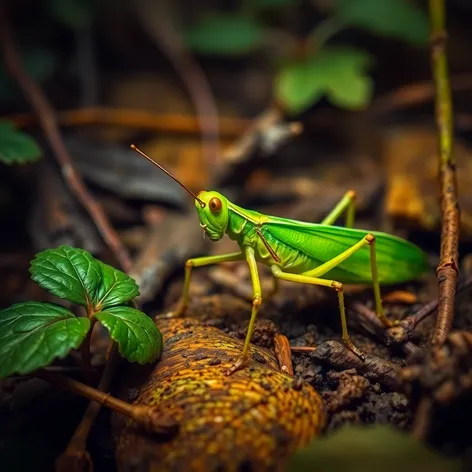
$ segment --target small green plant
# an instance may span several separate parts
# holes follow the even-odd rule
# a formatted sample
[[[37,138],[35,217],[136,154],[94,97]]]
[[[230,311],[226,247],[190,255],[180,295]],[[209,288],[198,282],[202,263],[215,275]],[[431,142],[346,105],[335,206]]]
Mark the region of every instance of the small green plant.
[[[372,56],[360,49],[327,45],[336,34],[349,29],[359,28],[371,33],[404,41],[416,46],[423,46],[427,44],[429,30],[427,17],[422,10],[406,0],[333,0],[329,15],[312,29],[301,41],[279,28],[273,29],[261,19],[268,10],[294,8],[300,0],[257,0],[241,2],[239,8],[230,13],[212,12],[203,15],[184,35],[188,47],[195,52],[206,55],[220,55],[241,56],[255,52],[267,46],[276,46],[277,56],[273,58],[276,71],[273,94],[288,113],[299,113],[316,103],[325,96],[333,105],[349,109],[362,108],[370,103],[373,93],[373,81],[369,74],[374,62]]]
[[[58,358],[63,358],[90,338],[93,327],[97,321],[106,327],[112,339],[117,342],[120,354],[128,360],[142,364],[153,362],[159,358],[162,351],[162,336],[152,319],[140,311],[129,306],[129,302],[139,294],[138,286],[134,280],[122,272],[96,259],[87,251],[67,246],[62,246],[38,253],[31,262],[30,271],[32,279],[51,294],[79,305],[85,309],[86,316],[78,317],[64,307],[55,303],[33,301],[14,304],[0,312],[0,379],[16,374],[25,375],[45,367]]]
[[[16,129],[10,121],[2,121],[0,124],[0,162],[8,165],[17,164],[23,164],[36,161],[42,157],[42,151],[36,141],[30,136]]]

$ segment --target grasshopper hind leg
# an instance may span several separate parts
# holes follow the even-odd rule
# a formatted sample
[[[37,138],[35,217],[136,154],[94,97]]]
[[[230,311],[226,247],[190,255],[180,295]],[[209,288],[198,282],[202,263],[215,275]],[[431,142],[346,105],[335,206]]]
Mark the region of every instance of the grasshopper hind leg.
[[[282,271],[278,266],[272,266],[272,272],[274,276],[279,279],[297,283],[301,283],[328,287],[332,288],[337,292],[342,330],[342,339],[346,347],[362,359],[365,360],[365,356],[363,354],[352,342],[349,335],[347,326],[345,310],[343,284],[333,280],[328,280],[305,275],[287,273]]]
[[[386,317],[384,313],[381,299],[380,288],[376,259],[375,238],[372,234],[367,234],[364,238],[354,245],[337,256],[312,270],[306,272],[302,274],[293,274],[284,272],[277,266],[272,266],[272,271],[275,277],[284,280],[301,283],[325,286],[333,288],[337,290],[342,327],[342,338],[347,347],[362,358],[364,357],[351,341],[348,333],[345,313],[343,287],[342,283],[332,280],[327,280],[319,277],[321,277],[332,269],[340,264],[361,249],[368,245],[370,249],[370,261],[376,308],[376,314],[385,327],[389,327],[393,325]]]
[[[345,226],[351,229],[354,225],[356,205],[356,192],[353,190],[349,190],[338,203],[328,215],[324,218],[320,224],[327,225],[333,225],[336,220],[346,211],[345,222]]]

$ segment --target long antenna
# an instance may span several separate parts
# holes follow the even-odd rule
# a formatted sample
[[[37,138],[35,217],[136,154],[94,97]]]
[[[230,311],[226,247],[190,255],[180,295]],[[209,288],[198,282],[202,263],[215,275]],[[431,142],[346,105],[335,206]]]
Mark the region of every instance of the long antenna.
[[[163,167],[152,159],[133,144],[129,146],[135,151],[141,155],[157,167],[171,178],[177,183],[185,190],[197,201],[198,201],[202,208],[205,208],[206,204],[194,193],[178,180],[168,171]]]

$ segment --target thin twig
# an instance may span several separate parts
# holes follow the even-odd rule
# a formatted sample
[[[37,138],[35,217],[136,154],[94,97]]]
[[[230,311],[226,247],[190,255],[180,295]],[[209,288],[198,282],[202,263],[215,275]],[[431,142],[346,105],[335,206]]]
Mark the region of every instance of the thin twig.
[[[208,161],[211,171],[215,171],[220,163],[219,157],[219,133],[218,112],[211,88],[205,75],[199,64],[191,55],[186,47],[180,34],[176,31],[172,15],[173,9],[173,2],[169,0],[161,2],[158,9],[153,3],[146,0],[140,0],[135,3],[138,16],[145,30],[154,40],[168,58],[184,83],[188,91],[195,108],[200,127],[202,138],[202,150]]]
[[[62,127],[74,127],[79,126],[102,125],[130,128],[157,132],[196,135],[200,133],[200,126],[196,117],[188,115],[156,113],[148,111],[123,108],[105,107],[92,107],[88,108],[66,110],[57,112],[57,120]],[[252,120],[248,118],[229,117],[219,117],[220,136],[226,138],[235,138],[241,135],[252,124]],[[35,125],[38,121],[36,116],[30,113],[14,114],[5,116],[19,127]]]
[[[416,312],[408,316],[402,320],[400,322],[397,326],[387,329],[386,332],[387,340],[392,343],[400,343],[408,341],[410,339],[411,335],[418,325],[428,317],[436,312],[438,308],[438,299],[435,299],[425,305]],[[472,286],[472,274],[458,284],[456,291],[456,297],[462,292]]]
[[[445,9],[444,0],[429,0],[431,31],[431,50],[432,66],[436,92],[436,119],[438,134],[439,180],[440,178],[442,224],[440,260],[437,270],[437,277],[439,294],[437,323],[432,340],[432,344],[439,345],[444,342],[452,325],[454,314],[454,304],[458,273],[458,248],[460,225],[460,213],[457,198],[457,183],[453,150],[453,118],[446,49],[447,35],[445,27]]]
[[[366,306],[360,303],[354,303],[353,306],[354,312],[357,316],[356,320],[366,331],[375,336],[386,345],[396,343],[393,337],[389,336],[389,330],[386,329],[379,319],[375,312],[371,310]],[[409,341],[400,344],[405,353],[409,356],[419,351],[419,349],[416,345]]]
[[[62,171],[63,175],[71,190],[86,209],[107,244],[124,270],[128,271],[131,267],[131,262],[128,252],[121,242],[103,210],[99,204],[88,191],[81,178],[73,166],[73,162],[65,146],[60,133],[55,113],[41,89],[25,71],[21,62],[17,47],[11,31],[4,5],[2,3],[0,14],[0,36],[5,65],[9,73],[16,81],[38,116],[43,131],[48,140]]]
[[[430,428],[431,413],[432,405],[432,399],[425,396],[420,400],[411,430],[411,433],[414,438],[419,441],[423,441],[425,440]]]
[[[164,416],[159,416],[155,408],[144,405],[133,405],[87,385],[59,374],[44,370],[40,370],[34,375],[44,380],[59,388],[61,388],[99,403],[107,407],[132,419],[149,430],[156,432],[162,432],[167,433],[171,430],[174,431],[178,426],[172,419]]]
[[[318,348],[314,346],[290,346],[290,348],[292,352],[301,353],[309,353],[313,352]]]
[[[428,80],[404,85],[382,96],[375,100],[367,112],[371,117],[376,118],[387,113],[404,109],[409,107],[421,105],[429,102],[434,98],[435,92],[434,82]],[[456,92],[470,91],[472,88],[472,75],[468,73],[455,76],[451,81],[451,88]]]

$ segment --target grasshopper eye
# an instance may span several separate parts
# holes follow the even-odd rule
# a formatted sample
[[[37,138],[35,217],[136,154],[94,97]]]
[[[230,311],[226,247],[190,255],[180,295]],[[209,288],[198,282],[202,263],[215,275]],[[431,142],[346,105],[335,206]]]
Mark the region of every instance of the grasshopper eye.
[[[217,213],[221,210],[222,206],[222,203],[220,199],[215,197],[213,197],[209,202],[209,207],[211,212],[213,213]]]

